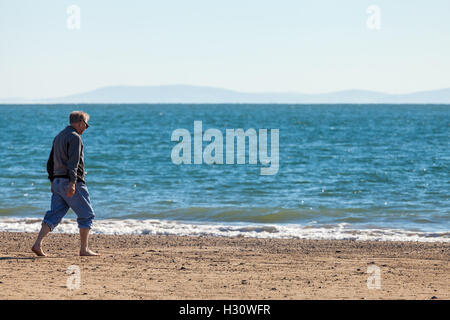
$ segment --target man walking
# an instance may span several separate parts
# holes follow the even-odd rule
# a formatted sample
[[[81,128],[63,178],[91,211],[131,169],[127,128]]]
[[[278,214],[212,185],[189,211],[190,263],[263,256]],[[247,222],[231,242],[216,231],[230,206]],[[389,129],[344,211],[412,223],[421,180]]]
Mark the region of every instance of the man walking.
[[[81,111],[73,111],[69,116],[70,124],[54,138],[52,149],[47,164],[47,169],[51,183],[52,198],[51,199],[51,209],[46,214],[42,222],[42,226],[32,250],[37,256],[47,256],[42,249],[42,241],[47,234],[57,226],[70,208],[77,214],[77,221],[80,233],[80,256],[97,256],[98,254],[90,250],[88,246],[88,238],[94,216],[94,212],[90,202],[88,190],[85,184],[84,177],[84,162],[83,145],[81,136],[88,127],[89,114]]]

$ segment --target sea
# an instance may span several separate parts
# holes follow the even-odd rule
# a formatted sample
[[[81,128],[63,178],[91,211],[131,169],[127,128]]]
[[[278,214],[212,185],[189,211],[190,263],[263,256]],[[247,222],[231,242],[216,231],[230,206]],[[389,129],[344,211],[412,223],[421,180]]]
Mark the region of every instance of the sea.
[[[96,216],[92,232],[99,234],[122,234],[277,238],[444,242],[450,242],[450,105],[354,104],[183,104],[72,104],[0,105],[0,231],[21,232],[38,232],[43,216],[50,207],[51,194],[46,165],[54,137],[68,125],[68,114],[74,110],[82,110],[90,114],[89,128],[82,134],[85,156],[86,183]],[[237,139],[227,141],[227,130],[255,132],[260,143],[263,132],[267,133],[267,155],[277,155],[276,173],[262,174],[262,169],[270,166],[261,160],[262,145],[258,144],[257,162],[250,161],[250,138],[244,140],[244,164],[226,160],[226,142],[238,150]],[[76,214],[70,210],[54,232],[77,233]],[[222,153],[224,159],[211,164],[201,158],[214,141],[215,150],[211,155],[218,156]],[[181,142],[186,148],[177,154],[185,156],[186,162],[176,163],[172,155]],[[206,139],[205,132],[216,132],[214,139]],[[184,132],[183,138],[173,139],[174,132]],[[194,122],[201,123],[201,130],[194,131]]]

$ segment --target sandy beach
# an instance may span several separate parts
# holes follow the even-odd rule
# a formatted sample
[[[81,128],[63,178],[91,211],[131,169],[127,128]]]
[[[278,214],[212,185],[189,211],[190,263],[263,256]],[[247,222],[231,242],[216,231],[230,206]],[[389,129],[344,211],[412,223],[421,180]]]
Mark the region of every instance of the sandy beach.
[[[450,299],[450,243],[380,242],[274,239],[159,236],[130,236],[92,235],[90,239],[91,248],[101,253],[100,257],[78,257],[79,236],[75,234],[50,234],[43,244],[49,257],[36,257],[30,250],[36,234],[2,232],[0,236],[0,299],[231,299],[427,299]],[[366,272],[371,265],[380,269],[380,289],[368,288],[368,278],[375,275]],[[75,276],[66,270],[71,266],[77,266],[80,271],[80,288],[68,289],[68,278]]]

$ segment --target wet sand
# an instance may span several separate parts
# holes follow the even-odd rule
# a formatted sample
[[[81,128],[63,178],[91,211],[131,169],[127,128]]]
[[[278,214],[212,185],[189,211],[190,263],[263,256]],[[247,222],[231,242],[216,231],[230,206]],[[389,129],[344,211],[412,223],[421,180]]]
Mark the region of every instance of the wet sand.
[[[101,253],[100,257],[78,257],[79,236],[75,234],[50,234],[44,241],[44,249],[49,257],[36,257],[30,250],[37,234],[1,232],[0,237],[0,299],[240,299],[450,299],[450,243],[384,242],[340,240],[294,240],[242,238],[156,236],[147,235],[133,236],[91,235],[90,248]],[[368,289],[368,281],[377,275],[367,273],[368,269],[380,269],[380,289]],[[73,280],[76,275],[68,273],[69,266],[77,266],[80,271],[80,289]],[[369,285],[376,286],[377,282],[369,281]]]

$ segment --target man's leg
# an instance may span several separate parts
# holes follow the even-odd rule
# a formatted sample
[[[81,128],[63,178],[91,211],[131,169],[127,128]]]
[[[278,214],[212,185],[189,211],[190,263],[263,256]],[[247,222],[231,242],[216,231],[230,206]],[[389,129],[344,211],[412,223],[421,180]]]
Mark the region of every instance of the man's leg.
[[[65,197],[66,201],[72,209],[77,215],[77,221],[80,232],[80,256],[95,256],[99,255],[89,249],[88,242],[89,233],[92,225],[92,220],[94,219],[95,215],[92,207],[90,201],[88,190],[84,183],[76,183],[76,191],[72,198]]]
[[[32,250],[36,255],[41,256],[47,256],[42,249],[42,242],[46,235],[54,229],[59,223],[66,214],[69,208],[68,204],[65,201],[59,194],[53,192],[51,200],[51,210],[47,211],[42,223],[42,226],[37,238],[32,248]]]
[[[51,231],[49,226],[46,224],[42,224],[42,226],[37,238],[32,248],[32,250],[36,255],[41,256],[48,256],[43,252],[42,247],[42,241],[45,236]]]
[[[90,250],[88,246],[88,238],[90,229],[86,228],[80,228],[80,256],[96,256],[100,255]]]

